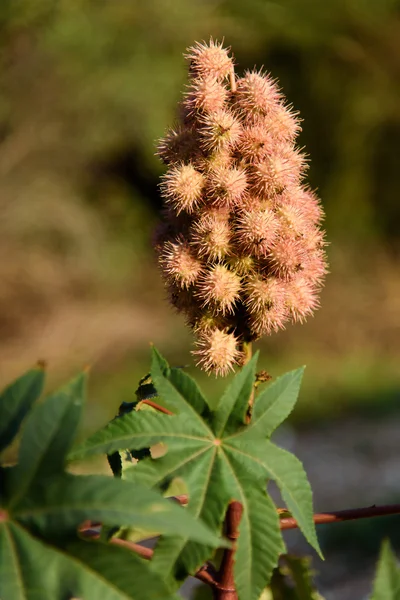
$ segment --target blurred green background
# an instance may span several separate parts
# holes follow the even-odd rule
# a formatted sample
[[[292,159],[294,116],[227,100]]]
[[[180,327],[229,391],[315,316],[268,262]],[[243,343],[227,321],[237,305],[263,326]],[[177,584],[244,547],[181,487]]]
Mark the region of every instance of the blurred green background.
[[[218,394],[225,382],[206,377],[194,369],[190,353],[191,335],[166,303],[150,240],[160,207],[157,185],[163,167],[154,155],[156,141],[174,121],[177,103],[185,84],[186,66],[181,53],[196,40],[222,39],[233,48],[238,72],[261,65],[278,78],[287,97],[304,119],[300,143],[311,156],[309,183],[318,190],[325,208],[330,269],[318,314],[305,325],[294,326],[261,342],[261,366],[274,376],[307,363],[301,399],[292,417],[292,427],[330,431],[343,422],[350,423],[346,439],[337,435],[333,448],[351,443],[353,418],[399,419],[400,393],[399,359],[400,309],[399,229],[400,215],[400,4],[398,0],[228,0],[0,0],[0,381],[4,384],[40,358],[49,361],[49,388],[87,364],[92,364],[91,393],[84,429],[92,430],[113,416],[122,400],[131,400],[139,379],[149,368],[149,342],[154,342],[174,365],[189,365],[209,394]],[[360,426],[355,457],[377,467],[364,475],[370,489],[382,469],[369,445],[371,430]],[[328,497],[326,480],[320,498]],[[400,494],[398,487],[387,494]]]

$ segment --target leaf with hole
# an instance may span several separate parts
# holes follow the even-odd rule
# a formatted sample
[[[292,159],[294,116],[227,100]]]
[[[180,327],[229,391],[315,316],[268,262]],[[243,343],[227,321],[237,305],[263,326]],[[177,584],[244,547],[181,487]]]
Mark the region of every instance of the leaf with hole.
[[[276,509],[266,490],[267,479],[274,479],[278,484],[290,510],[298,520],[300,528],[313,546],[319,551],[313,520],[311,489],[300,462],[292,455],[273,444],[267,438],[293,407],[301,380],[302,368],[279,379],[256,399],[250,423],[246,423],[247,409],[255,378],[257,355],[237,374],[213,411],[196,386],[188,383],[188,376],[181,371],[167,367],[157,351],[153,349],[152,379],[164,405],[176,414],[172,415],[139,412],[131,413],[111,423],[73,451],[71,459],[103,452],[110,453],[122,448],[144,448],[162,442],[168,450],[158,458],[149,457],[124,471],[124,478],[163,490],[176,477],[182,478],[187,488],[189,499],[188,510],[194,517],[202,520],[216,533],[220,532],[228,504],[232,500],[241,501],[243,510],[235,567],[235,578],[240,600],[256,600],[267,583],[284,547]],[[153,559],[155,568],[178,579],[193,573],[214,554],[211,548],[193,541],[186,536],[160,540]]]
[[[221,539],[179,505],[163,498],[158,491],[146,488],[141,482],[132,482],[101,475],[74,475],[63,471],[65,457],[73,441],[85,395],[85,375],[80,375],[69,384],[49,397],[28,415],[20,444],[19,465],[1,468],[0,525],[0,597],[9,600],[28,600],[82,597],[88,600],[106,599],[115,600],[171,599],[175,597],[161,577],[152,571],[150,565],[127,550],[93,541],[78,540],[78,527],[85,521],[100,521],[104,526],[125,525],[154,530],[165,535],[185,535],[198,542],[216,547],[221,545]]]

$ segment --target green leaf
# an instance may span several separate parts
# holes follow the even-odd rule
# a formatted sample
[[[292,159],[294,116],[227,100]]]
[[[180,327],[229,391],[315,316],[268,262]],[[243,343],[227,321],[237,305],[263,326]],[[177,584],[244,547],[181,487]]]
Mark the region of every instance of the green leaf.
[[[77,597],[87,600],[148,600],[173,600],[175,597],[157,574],[151,571],[150,566],[133,553],[115,546],[79,541],[69,546],[68,552],[47,544],[33,536],[16,523],[4,523],[0,524],[0,597],[9,600],[52,600]]]
[[[237,374],[215,410],[206,410],[203,402],[198,400],[196,388],[185,379],[171,376],[172,370],[165,369],[156,352],[153,358],[152,376],[161,400],[178,414],[172,415],[134,412],[112,422],[101,432],[94,435],[71,454],[72,459],[96,453],[146,447],[162,442],[166,450],[162,456],[146,458],[124,470],[123,479],[165,490],[173,479],[178,478],[184,481],[189,499],[187,511],[196,519],[204,522],[215,534],[219,534],[228,505],[233,499],[241,502],[243,506],[235,569],[235,575],[240,600],[257,600],[270,579],[272,570],[284,548],[276,509],[266,491],[267,480],[272,478],[276,480],[290,509],[310,542],[318,549],[313,520],[311,491],[300,462],[293,456],[267,441],[265,432],[273,430],[293,405],[300,380],[299,372],[290,375],[270,395],[268,402],[263,399],[257,419],[263,419],[262,426],[252,428],[252,436],[247,435],[252,426],[244,423],[249,399],[253,388],[256,357]],[[180,579],[195,572],[204,562],[213,556],[213,548],[189,539],[186,534],[169,538],[162,538],[155,551],[153,566],[166,577]]]
[[[294,592],[296,600],[324,600],[322,596],[316,591],[313,581],[313,574],[311,566],[311,557],[299,557],[291,555],[284,555],[284,564],[281,568],[287,576],[289,576],[290,583],[289,584]],[[294,591],[292,586],[294,582]]]
[[[43,403],[33,409],[28,418],[24,430],[20,445],[17,469],[13,473],[11,486],[13,490],[12,494],[15,501],[26,492],[35,477],[45,477],[51,474],[62,472],[66,455],[72,444],[80,418],[84,397],[86,378],[86,374],[81,374],[66,386],[46,399]]]
[[[193,416],[201,415],[204,410],[206,403],[196,383],[186,374],[180,369],[172,369],[166,368],[166,361],[153,346],[151,377],[159,395],[170,410],[179,413],[184,412]]]
[[[309,542],[322,557],[322,555],[317,538],[313,518],[312,491],[305,472],[301,463],[293,454],[280,448],[268,440],[260,440],[248,441],[246,436],[243,440],[238,436],[227,440],[227,446],[235,459],[241,461],[244,466],[259,476],[264,472],[267,477],[274,480],[279,487],[283,498],[289,510],[298,523],[299,527]]]
[[[222,436],[229,421],[232,421],[234,426],[244,425],[246,413],[249,405],[249,400],[254,386],[256,366],[257,365],[258,353],[253,357],[235,377],[223,394],[218,404],[213,421],[213,429],[217,437]]]
[[[297,400],[302,378],[304,371],[304,366],[302,368],[292,371],[280,377],[270,385],[256,398],[250,426],[247,429],[246,434],[251,440],[256,436],[270,437],[273,432],[289,415],[293,409]]]
[[[397,563],[396,558],[392,551],[389,540],[385,540],[382,545],[376,573],[371,600],[400,600],[400,569]]]
[[[130,413],[112,421],[102,430],[92,435],[89,439],[72,449],[69,455],[69,460],[80,460],[96,454],[106,453],[133,448],[137,449],[149,447],[161,441],[167,444],[172,440],[175,445],[177,441],[177,430],[181,431],[179,437],[182,449],[187,444],[197,445],[204,440],[204,427],[198,427],[198,423],[185,413],[178,415],[171,416],[151,411],[134,411]]]
[[[0,452],[11,443],[18,431],[24,418],[31,408],[34,403],[40,396],[43,388],[45,376],[43,368],[39,367],[29,371],[11,384],[4,390],[0,396]]]
[[[139,484],[99,475],[79,476],[68,474],[43,479],[31,487],[29,495],[22,498],[11,506],[11,513],[14,519],[38,533],[42,535],[51,536],[55,532],[57,536],[61,536],[77,527],[81,523],[87,519],[101,522],[106,525],[125,525],[136,526],[162,533],[185,535],[200,542],[216,547],[221,544],[220,537],[210,532],[201,522],[196,522],[187,511],[175,503],[161,497],[160,494]]]
[[[258,596],[270,577],[273,569],[276,565],[280,554],[285,551],[285,546],[279,530],[279,519],[275,506],[265,490],[264,480],[261,479],[258,486],[254,485],[254,480],[244,466],[231,459],[230,468],[234,468],[234,484],[238,498],[244,507],[242,521],[239,528],[240,540],[235,558],[234,570],[236,583],[238,590],[242,590],[243,598],[245,598],[245,590],[257,590]]]
[[[80,476],[62,472],[65,455],[68,451],[75,433],[83,399],[84,376],[80,376],[59,392],[50,397],[30,414],[21,443],[20,462],[17,466],[0,469],[2,487],[0,501],[0,597],[10,600],[51,600],[60,598],[83,597],[88,600],[101,598],[106,600],[131,599],[136,600],[174,598],[163,579],[151,570],[147,563],[123,549],[98,543],[77,540],[77,528],[86,520],[103,522],[104,526],[131,526],[158,532],[164,535],[180,535],[212,548],[228,544],[183,508],[140,483],[134,483],[105,476]],[[154,420],[160,415],[142,412]],[[190,419],[183,414],[186,424]]]

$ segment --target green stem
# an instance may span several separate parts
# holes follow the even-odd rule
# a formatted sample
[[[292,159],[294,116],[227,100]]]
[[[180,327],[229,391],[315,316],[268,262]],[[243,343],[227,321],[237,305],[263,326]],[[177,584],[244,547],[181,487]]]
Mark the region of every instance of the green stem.
[[[245,365],[251,360],[252,356],[252,342],[244,341],[242,345],[243,357],[242,364]],[[246,422],[249,423],[251,419],[251,414],[253,403],[254,405],[255,386],[253,386],[249,399],[248,405],[248,409],[247,413]]]
[[[247,364],[251,359],[252,357],[252,342],[248,342],[244,341],[242,345],[242,349],[244,357],[243,360],[243,365]]]

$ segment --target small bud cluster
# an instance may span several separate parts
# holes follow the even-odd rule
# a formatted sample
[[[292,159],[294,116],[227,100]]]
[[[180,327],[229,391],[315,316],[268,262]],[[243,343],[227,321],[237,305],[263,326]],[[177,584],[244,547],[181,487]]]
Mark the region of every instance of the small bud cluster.
[[[286,104],[277,83],[266,73],[252,71],[235,81],[233,61],[227,50],[213,40],[208,44],[197,44],[188,50],[190,82],[180,109],[181,123],[160,141],[157,153],[169,168],[161,181],[161,193],[165,201],[165,218],[156,235],[155,243],[160,265],[168,288],[170,300],[177,310],[184,313],[197,338],[196,354],[200,367],[223,376],[243,359],[243,344],[283,328],[288,321],[303,321],[317,308],[319,291],[326,271],[323,233],[320,228],[323,212],[316,195],[302,183],[308,161],[294,143],[301,128],[298,117]]]

